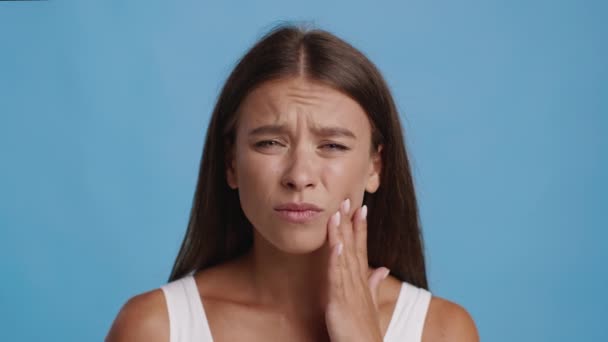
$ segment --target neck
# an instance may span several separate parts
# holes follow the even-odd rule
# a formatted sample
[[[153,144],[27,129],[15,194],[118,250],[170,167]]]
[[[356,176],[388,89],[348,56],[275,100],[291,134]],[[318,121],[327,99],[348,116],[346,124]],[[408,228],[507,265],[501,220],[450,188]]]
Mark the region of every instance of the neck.
[[[325,287],[327,272],[327,244],[311,253],[303,254],[290,254],[279,250],[255,232],[253,247],[245,256],[245,261],[254,292],[261,305],[276,308],[287,315],[301,318],[314,319],[323,318],[326,304]]]

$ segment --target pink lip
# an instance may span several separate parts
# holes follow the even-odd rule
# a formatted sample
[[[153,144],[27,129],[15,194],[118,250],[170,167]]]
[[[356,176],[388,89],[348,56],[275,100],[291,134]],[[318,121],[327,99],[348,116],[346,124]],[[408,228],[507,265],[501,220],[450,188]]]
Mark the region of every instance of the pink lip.
[[[314,219],[322,213],[322,209],[318,207],[313,204],[307,203],[287,203],[278,206],[274,208],[281,218],[282,218],[293,223],[304,223],[310,221]]]
[[[309,203],[302,202],[300,203],[290,202],[292,203],[287,203],[279,205],[274,208],[276,210],[281,210],[300,211],[322,211],[322,209],[313,204]]]

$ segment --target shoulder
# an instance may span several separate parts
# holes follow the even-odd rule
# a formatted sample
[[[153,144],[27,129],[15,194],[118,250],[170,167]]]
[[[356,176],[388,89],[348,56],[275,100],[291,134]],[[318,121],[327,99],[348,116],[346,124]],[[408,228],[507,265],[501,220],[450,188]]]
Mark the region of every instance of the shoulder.
[[[169,320],[166,303],[161,289],[157,289],[137,295],[129,299],[122,307],[116,317],[105,340],[107,342],[138,341],[159,342],[164,342],[169,341]]]
[[[251,281],[248,278],[247,266],[238,260],[232,260],[195,272],[193,276],[197,285],[200,296],[208,302],[211,300],[217,300],[231,302],[251,302],[256,300],[256,294],[252,291],[252,287],[246,285]]]
[[[442,298],[433,296],[430,303],[424,326],[422,341],[427,342],[449,341],[464,342],[474,342],[479,341],[478,333],[474,322],[470,314],[461,306],[455,303]]]

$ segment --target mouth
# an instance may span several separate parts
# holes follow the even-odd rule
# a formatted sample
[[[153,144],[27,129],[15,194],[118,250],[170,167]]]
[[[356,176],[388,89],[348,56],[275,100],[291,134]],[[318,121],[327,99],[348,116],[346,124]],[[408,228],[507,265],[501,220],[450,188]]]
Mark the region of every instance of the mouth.
[[[284,203],[275,207],[274,209],[278,214],[280,218],[291,223],[301,224],[309,222],[317,218],[324,210],[314,204],[305,202],[290,202],[288,203]]]
[[[296,210],[282,209],[284,210],[274,209],[278,214],[280,218],[292,223],[306,223],[313,220],[318,217],[321,213],[321,211],[308,209],[302,210]]]

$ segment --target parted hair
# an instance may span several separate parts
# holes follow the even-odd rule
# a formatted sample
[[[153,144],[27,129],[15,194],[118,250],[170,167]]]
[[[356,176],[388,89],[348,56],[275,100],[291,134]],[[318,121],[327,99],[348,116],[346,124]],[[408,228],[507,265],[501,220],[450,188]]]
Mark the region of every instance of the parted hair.
[[[371,267],[387,267],[396,278],[428,290],[423,242],[413,179],[398,111],[388,86],[378,69],[363,53],[333,34],[324,30],[307,28],[300,25],[282,24],[273,28],[254,44],[237,63],[222,88],[212,113],[203,150],[196,188],[186,233],[169,277],[170,282],[190,273],[217,265],[244,254],[252,247],[254,229],[241,208],[237,189],[231,189],[227,184],[226,170],[235,139],[238,108],[245,97],[256,87],[267,81],[291,77],[304,77],[331,86],[355,100],[367,113],[372,129],[372,150],[382,144],[380,185],[375,193],[365,192],[363,202],[368,208],[368,259]]]

